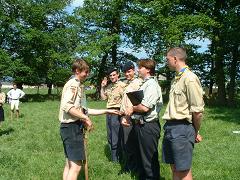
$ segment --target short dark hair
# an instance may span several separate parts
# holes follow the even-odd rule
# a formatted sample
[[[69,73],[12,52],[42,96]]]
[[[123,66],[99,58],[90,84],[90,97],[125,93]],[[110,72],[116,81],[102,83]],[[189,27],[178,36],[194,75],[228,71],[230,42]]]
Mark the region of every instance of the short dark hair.
[[[145,67],[145,68],[150,70],[150,75],[154,75],[155,74],[155,70],[156,62],[154,60],[150,59],[140,59],[138,62],[139,69],[141,67]]]
[[[179,58],[180,60],[184,61],[188,58],[187,57],[186,49],[181,47],[172,47],[174,48],[170,48],[167,52],[167,54],[169,54],[171,56],[175,56]]]
[[[75,72],[77,69],[81,72],[85,70],[88,70],[89,72],[89,66],[87,62],[85,60],[81,59],[79,59],[75,60],[75,61],[72,65],[72,72]]]

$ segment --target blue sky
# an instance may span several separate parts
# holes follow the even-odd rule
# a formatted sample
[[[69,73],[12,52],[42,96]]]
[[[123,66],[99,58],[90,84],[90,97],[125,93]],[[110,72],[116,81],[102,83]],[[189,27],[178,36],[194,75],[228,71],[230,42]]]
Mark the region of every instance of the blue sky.
[[[71,13],[75,7],[78,7],[83,5],[84,0],[73,0],[73,1],[70,6],[67,6],[66,11]]]

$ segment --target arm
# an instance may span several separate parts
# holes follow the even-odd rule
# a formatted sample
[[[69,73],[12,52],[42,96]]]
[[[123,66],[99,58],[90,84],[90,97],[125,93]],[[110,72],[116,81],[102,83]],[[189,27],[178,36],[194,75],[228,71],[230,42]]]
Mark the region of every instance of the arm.
[[[102,100],[106,100],[107,98],[106,94],[105,93],[105,87],[102,87],[101,85],[100,95]]]
[[[110,109],[92,109],[88,108],[88,113],[91,115],[100,115],[108,113],[120,115],[120,112],[118,110]]]
[[[12,98],[11,95],[11,89],[7,94],[8,97],[11,98]]]
[[[19,99],[20,98],[21,98],[26,94],[22,91],[21,91]]]
[[[145,113],[149,111],[151,109],[147,107],[142,104],[140,104],[136,106],[133,106],[133,111],[136,112]]]
[[[125,112],[125,115],[130,116],[134,113],[132,112],[136,112],[145,113],[147,112],[151,109],[147,107],[142,104],[138,104],[140,105],[129,107],[127,108]]]
[[[202,117],[202,113],[200,112],[193,112],[193,125],[195,129],[195,130],[197,134],[200,129]]]
[[[80,109],[76,109],[73,105],[73,107],[69,109],[68,113],[73,116],[80,118],[88,128],[89,126],[91,130],[92,124],[92,123],[89,117],[83,113]]]
[[[193,125],[195,129],[196,134],[195,141],[197,143],[201,142],[202,141],[202,137],[199,133],[200,127],[201,126],[202,114],[201,112],[193,112]]]
[[[102,100],[106,100],[107,98],[105,91],[105,87],[107,86],[107,78],[106,77],[102,80],[101,85],[100,95]]]
[[[0,100],[0,104],[4,104],[5,102],[5,97],[6,99],[5,93],[2,93],[2,96]]]
[[[196,133],[195,142],[198,143],[203,140],[199,132],[201,124],[202,117],[202,113],[204,109],[204,104],[203,99],[202,88],[198,79],[190,79],[190,80],[187,84],[187,95],[189,102],[189,109],[192,114],[192,120],[194,128]]]

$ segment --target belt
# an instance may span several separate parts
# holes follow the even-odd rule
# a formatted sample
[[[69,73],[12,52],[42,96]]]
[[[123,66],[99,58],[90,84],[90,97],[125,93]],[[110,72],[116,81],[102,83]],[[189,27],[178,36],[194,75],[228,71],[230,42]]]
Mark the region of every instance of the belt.
[[[113,109],[120,110],[120,107],[111,107],[109,108],[106,109]]]
[[[188,118],[183,118],[185,119],[175,119],[167,120],[166,123],[169,124],[192,124],[186,119]]]
[[[20,100],[18,99],[11,99],[14,100]]]
[[[141,125],[147,123],[158,123],[159,122],[157,118],[157,120],[147,121],[145,121],[137,119],[133,119],[131,120],[133,124],[140,124]]]
[[[141,125],[145,123],[146,122],[144,122],[140,120],[135,119],[131,119],[132,124],[137,125]]]

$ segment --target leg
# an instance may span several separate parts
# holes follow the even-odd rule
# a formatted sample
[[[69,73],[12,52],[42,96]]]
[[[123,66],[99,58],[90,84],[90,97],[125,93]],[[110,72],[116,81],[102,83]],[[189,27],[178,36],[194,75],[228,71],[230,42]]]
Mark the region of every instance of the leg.
[[[15,104],[16,114],[17,120],[19,117],[19,100],[16,100]]]
[[[112,161],[119,161],[119,159],[121,155],[122,152],[121,143],[122,136],[120,124],[120,120],[118,115],[111,115],[111,147],[112,157]]]
[[[158,143],[160,136],[160,126],[158,122],[153,122],[151,123],[146,123],[142,126],[139,127],[138,137],[140,153],[144,174],[143,179],[151,179],[158,180],[160,177],[160,168],[158,158]]]
[[[66,163],[66,167],[65,165],[63,176],[67,178],[63,180],[77,180],[79,173],[81,169],[81,161],[69,161]],[[65,171],[66,168],[66,173]],[[67,177],[66,175],[67,173]]]
[[[69,171],[70,167],[68,166],[70,165],[68,160],[66,157],[66,161],[63,173],[63,180],[67,180],[67,178]]]
[[[11,106],[10,104],[11,108],[11,120],[13,120],[14,110],[15,105],[13,99],[11,102]]]
[[[16,116],[18,120],[19,118],[19,110],[16,110]]]
[[[14,110],[11,110],[11,120],[13,120]]]
[[[173,180],[192,180],[192,174],[191,169],[183,171],[177,171],[174,164],[171,164],[171,168],[173,177]]]

